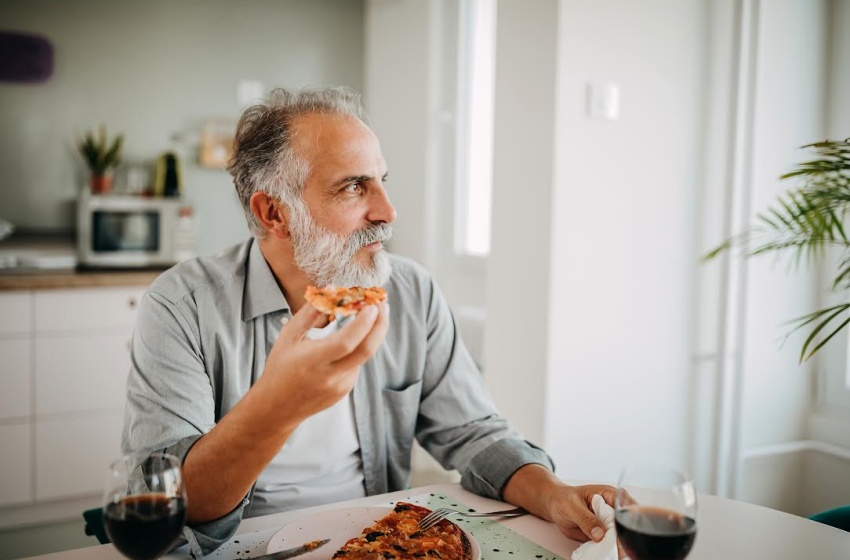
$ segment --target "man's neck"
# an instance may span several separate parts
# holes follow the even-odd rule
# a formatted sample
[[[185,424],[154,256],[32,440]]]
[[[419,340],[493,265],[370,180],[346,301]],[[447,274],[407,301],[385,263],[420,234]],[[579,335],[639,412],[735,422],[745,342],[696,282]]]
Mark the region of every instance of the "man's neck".
[[[306,301],[304,296],[306,289],[311,283],[307,275],[295,264],[294,255],[290,244],[282,240],[270,236],[264,239],[257,239],[261,251],[272,272],[279,287],[290,308],[293,315],[299,311]]]

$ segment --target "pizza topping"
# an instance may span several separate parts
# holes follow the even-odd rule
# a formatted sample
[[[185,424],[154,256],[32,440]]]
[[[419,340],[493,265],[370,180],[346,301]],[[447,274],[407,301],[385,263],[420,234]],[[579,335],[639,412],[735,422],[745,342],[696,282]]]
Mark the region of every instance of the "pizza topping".
[[[347,317],[355,314],[363,307],[381,302],[387,299],[386,291],[379,287],[339,287],[327,286],[323,288],[309,286],[305,293],[305,298],[319,311],[328,315],[332,321],[338,316]]]
[[[333,557],[354,560],[372,560],[382,558],[431,558],[443,560],[469,560],[471,545],[462,530],[455,524],[445,520],[424,531],[419,530],[418,521],[431,512],[427,508],[403,502],[399,502],[390,514],[377,521],[371,526],[363,530],[360,536],[349,540]]]
[[[379,537],[384,535],[385,533],[378,531],[374,531],[365,535],[364,539],[368,542],[373,542]]]

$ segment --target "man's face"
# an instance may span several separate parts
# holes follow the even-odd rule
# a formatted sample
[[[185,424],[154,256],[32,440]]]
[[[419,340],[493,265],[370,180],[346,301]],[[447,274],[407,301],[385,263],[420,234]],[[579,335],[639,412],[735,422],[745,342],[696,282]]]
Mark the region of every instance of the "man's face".
[[[389,279],[390,268],[383,244],[391,235],[391,224],[397,216],[383,185],[386,167],[378,142],[372,131],[356,118],[334,115],[314,114],[298,118],[294,147],[311,166],[302,194],[304,205],[296,204],[290,210],[290,231],[296,263],[317,285],[382,285]]]

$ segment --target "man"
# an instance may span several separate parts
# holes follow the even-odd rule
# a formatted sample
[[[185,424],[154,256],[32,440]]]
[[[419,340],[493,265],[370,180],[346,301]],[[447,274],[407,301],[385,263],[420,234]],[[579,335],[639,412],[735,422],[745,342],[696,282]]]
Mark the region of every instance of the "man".
[[[254,238],[219,255],[184,262],[163,274],[150,288],[140,307],[133,343],[123,444],[124,452],[169,451],[183,460],[190,527],[207,552],[231,537],[241,518],[401,489],[407,485],[413,437],[444,466],[460,470],[464,487],[480,494],[509,501],[558,524],[566,535],[576,540],[601,539],[605,529],[589,509],[592,494],[599,493],[613,503],[613,488],[606,486],[567,487],[553,475],[550,457],[524,439],[498,414],[458,334],[448,306],[429,276],[419,266],[383,251],[396,215],[385,188],[387,169],[377,139],[366,123],[357,94],[345,88],[297,91],[275,90],[267,103],[247,109],[238,126],[230,170]],[[310,285],[385,285],[389,302],[367,307],[341,329],[305,302],[304,291]]]

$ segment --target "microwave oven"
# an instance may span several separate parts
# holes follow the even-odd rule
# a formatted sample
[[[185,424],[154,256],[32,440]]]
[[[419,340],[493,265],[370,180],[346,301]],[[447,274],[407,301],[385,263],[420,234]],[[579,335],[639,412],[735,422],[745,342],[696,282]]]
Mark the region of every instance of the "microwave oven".
[[[193,208],[184,201],[177,198],[149,198],[134,196],[98,195],[83,193],[78,200],[77,225],[77,250],[79,263],[86,267],[131,268],[170,266],[195,255],[195,230]]]

